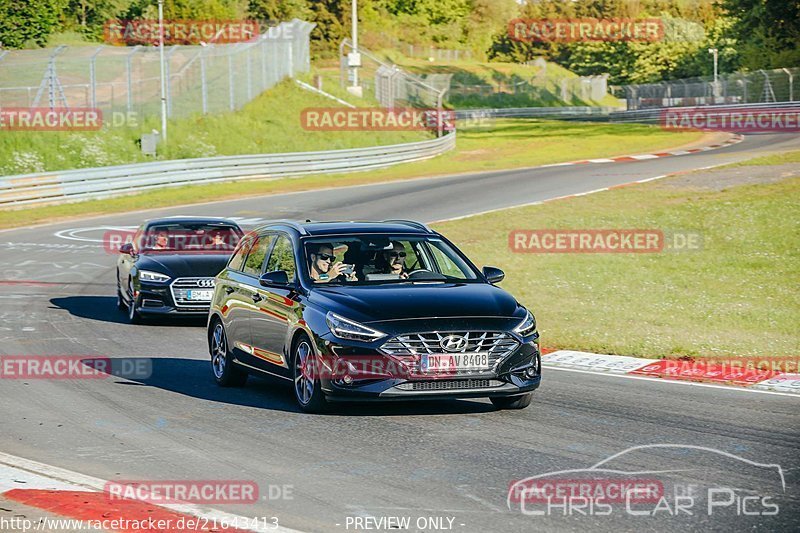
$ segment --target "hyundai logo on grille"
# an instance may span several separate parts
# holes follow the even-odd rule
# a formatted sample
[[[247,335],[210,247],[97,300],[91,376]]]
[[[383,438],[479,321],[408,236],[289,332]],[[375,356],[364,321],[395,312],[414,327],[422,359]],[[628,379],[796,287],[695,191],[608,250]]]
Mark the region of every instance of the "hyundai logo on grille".
[[[197,281],[197,285],[200,287],[214,287],[215,283],[215,279],[201,279]]]
[[[460,335],[448,335],[450,336],[443,337],[440,341],[440,345],[445,351],[450,352],[460,352],[465,350],[469,341],[464,337]]]

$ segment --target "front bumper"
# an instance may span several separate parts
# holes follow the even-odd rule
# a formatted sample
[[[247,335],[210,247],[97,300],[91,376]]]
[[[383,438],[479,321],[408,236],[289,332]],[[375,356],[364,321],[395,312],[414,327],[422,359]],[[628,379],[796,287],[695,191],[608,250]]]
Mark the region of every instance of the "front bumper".
[[[139,293],[136,300],[136,308],[139,313],[143,315],[160,316],[168,315],[175,316],[204,316],[208,314],[210,307],[210,302],[203,302],[196,305],[189,306],[183,305],[177,306],[174,301],[168,284],[159,284],[139,281]]]
[[[394,378],[354,381],[348,385],[340,379],[321,379],[322,389],[328,401],[375,401],[478,398],[514,396],[531,392],[539,387],[541,380],[541,358],[537,343],[533,341],[520,345],[517,349],[502,360],[496,371],[477,374],[455,374],[431,379],[419,376],[415,376],[409,379]]]

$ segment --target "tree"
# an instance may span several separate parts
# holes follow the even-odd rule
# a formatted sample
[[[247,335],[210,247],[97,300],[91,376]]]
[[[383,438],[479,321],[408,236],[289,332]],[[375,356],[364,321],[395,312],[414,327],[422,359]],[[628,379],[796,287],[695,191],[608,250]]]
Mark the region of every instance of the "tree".
[[[723,0],[723,6],[735,20],[728,34],[729,37],[740,41],[741,66],[751,69],[787,67],[800,65],[800,0]]]
[[[32,45],[43,46],[46,42],[49,35],[60,27],[62,15],[66,6],[66,0],[4,0],[0,5],[0,43],[7,48],[19,48]]]

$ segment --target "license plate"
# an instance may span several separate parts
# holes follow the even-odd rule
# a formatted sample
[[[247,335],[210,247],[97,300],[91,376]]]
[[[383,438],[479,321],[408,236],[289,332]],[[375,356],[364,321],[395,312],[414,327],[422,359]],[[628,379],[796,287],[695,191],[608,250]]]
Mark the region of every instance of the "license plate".
[[[187,290],[187,299],[193,301],[211,301],[213,296],[213,290]]]
[[[488,353],[484,352],[480,353],[428,354],[421,355],[421,370],[424,372],[452,372],[472,370],[489,370]]]

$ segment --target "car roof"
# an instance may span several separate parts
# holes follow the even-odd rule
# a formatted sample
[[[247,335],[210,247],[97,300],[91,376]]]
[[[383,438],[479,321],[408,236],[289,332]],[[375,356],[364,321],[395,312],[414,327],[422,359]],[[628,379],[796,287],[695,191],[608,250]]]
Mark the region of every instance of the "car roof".
[[[220,224],[238,227],[238,224],[233,220],[221,217],[195,216],[174,216],[170,217],[167,217],[149,220],[145,224],[146,227],[150,227],[155,225],[170,224]]]
[[[272,221],[258,230],[279,226],[293,229],[302,236],[318,236],[372,233],[409,234],[431,235],[436,233],[420,222],[402,220],[372,221],[308,221],[304,222],[286,221]]]

